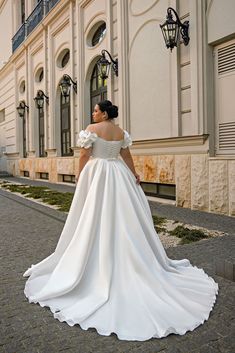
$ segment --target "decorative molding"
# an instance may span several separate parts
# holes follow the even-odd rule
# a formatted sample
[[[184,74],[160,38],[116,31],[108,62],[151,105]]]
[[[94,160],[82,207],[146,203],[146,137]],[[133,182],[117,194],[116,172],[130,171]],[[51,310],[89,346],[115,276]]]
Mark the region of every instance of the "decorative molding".
[[[204,145],[205,141],[208,139],[209,135],[208,134],[205,134],[201,135],[193,135],[189,136],[173,137],[156,139],[142,140],[134,140],[131,148],[134,150],[136,149],[145,148],[150,149],[154,148],[167,147],[178,147],[195,146],[199,146]]]
[[[20,157],[20,153],[18,152],[4,152],[4,155],[11,158],[18,157]]]
[[[185,14],[181,16],[180,17],[181,22],[182,21],[190,16],[190,13],[189,12]]]
[[[181,68],[185,66],[187,66],[191,64],[191,61],[186,61],[188,62],[181,63],[180,66]]]
[[[43,68],[45,71],[44,63],[41,61],[38,63],[37,64],[33,70],[32,75],[32,76],[35,81],[35,76],[38,70],[38,69]],[[45,75],[45,72],[44,73]]]
[[[118,95],[119,103],[120,115],[122,118],[121,124],[122,128],[126,129],[130,132],[130,104],[129,71],[129,38],[128,15],[128,4],[126,0],[119,0],[117,6],[117,10],[119,15],[120,21],[118,21],[118,33],[119,43],[118,47],[119,55],[118,59],[119,61]]]
[[[29,45],[29,51],[30,55],[34,55],[38,53],[39,51],[43,49],[43,40],[41,37],[38,41],[38,43],[32,43],[33,45],[33,47],[30,47]]]
[[[63,20],[63,21],[58,24],[58,26],[50,30],[51,36],[55,37],[58,33],[62,31],[64,27],[65,28],[68,25],[70,20],[69,15]]]
[[[203,109],[204,101],[204,90],[205,88],[203,84],[204,80],[203,57],[203,43],[205,39],[205,29],[203,25],[202,10],[202,0],[195,1],[189,2],[190,15],[191,21],[190,19],[191,26],[195,30],[191,31],[190,42],[190,58],[191,66],[190,64],[191,86],[191,106],[192,114],[191,118],[192,122],[192,132],[199,135],[204,132],[204,113]]]
[[[8,0],[0,0],[0,16],[2,11],[3,10],[5,5],[7,1]]]
[[[191,113],[191,109],[185,109],[187,110],[183,110],[182,109],[181,114]]]
[[[47,152],[47,158],[57,157],[57,149],[53,148],[49,148],[51,149],[45,149],[45,152]]]
[[[19,59],[21,60],[15,61],[15,66],[16,70],[21,70],[19,69],[23,66],[25,66],[25,57],[23,55],[25,53],[22,52],[22,57]]]
[[[135,0],[131,0],[130,5],[130,12],[132,16],[139,16],[144,14],[152,9],[159,1],[160,0],[153,0],[153,3],[147,7],[145,8],[147,9],[140,11],[142,12],[134,12],[133,9],[133,5],[134,1],[137,1]],[[138,3],[140,3],[139,1]]]
[[[79,4],[79,7],[84,9],[89,3],[93,1],[94,0],[79,0],[81,1],[78,0]]]
[[[84,29],[84,34],[86,37],[92,27],[97,23],[101,21],[104,21],[106,24],[107,18],[106,20],[105,12],[101,11],[100,12],[96,12],[90,19],[86,25],[86,27]]]
[[[181,91],[186,90],[191,88],[191,85],[186,85],[188,86],[183,86],[181,87]]]
[[[143,23],[138,29],[135,33],[131,41],[129,48],[129,52],[128,59],[129,59],[131,54],[132,48],[134,44],[136,38],[139,33],[145,26],[151,22],[157,22],[157,23],[162,21],[164,19],[155,17],[154,19],[151,19]]]
[[[206,11],[206,16],[208,17],[210,11],[212,6],[212,4],[214,0],[208,0],[208,5]]]
[[[27,157],[30,158],[36,158],[36,151],[34,150],[30,150],[28,151],[27,152]]]

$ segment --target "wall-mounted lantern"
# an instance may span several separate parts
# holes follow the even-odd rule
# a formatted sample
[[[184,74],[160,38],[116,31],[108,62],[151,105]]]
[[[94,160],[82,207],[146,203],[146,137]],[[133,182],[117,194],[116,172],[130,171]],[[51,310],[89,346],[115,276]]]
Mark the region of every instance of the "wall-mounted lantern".
[[[190,39],[188,34],[189,26],[189,21],[184,21],[184,23],[181,23],[181,22],[178,15],[174,9],[170,7],[168,7],[167,12],[166,21],[164,24],[160,25],[163,35],[165,41],[166,47],[171,49],[171,51],[176,46],[177,48],[177,45],[179,37],[179,31],[181,34],[182,38],[185,45],[188,45]],[[175,15],[177,21],[173,20],[172,12],[172,10]]]
[[[106,50],[102,50],[101,53],[102,57],[98,60],[97,65],[99,74],[102,79],[104,79],[108,78],[110,67],[112,64],[112,68],[116,76],[118,76],[118,59],[114,60],[113,59],[111,56],[111,54]],[[111,61],[111,62],[106,59],[105,53],[107,53]]]
[[[24,117],[25,113],[26,109],[28,113],[29,108],[25,103],[24,101],[20,101],[19,104],[20,105],[16,108],[20,117]]]
[[[75,93],[77,93],[77,82],[73,81],[71,77],[69,75],[65,74],[64,74],[62,79],[59,85],[61,90],[61,92],[64,97],[68,97],[70,94],[71,82],[72,82]]]
[[[34,98],[36,107],[38,109],[42,109],[44,105],[44,98],[45,98],[47,103],[49,104],[49,97],[45,95],[43,91],[42,90],[38,90],[36,97]]]

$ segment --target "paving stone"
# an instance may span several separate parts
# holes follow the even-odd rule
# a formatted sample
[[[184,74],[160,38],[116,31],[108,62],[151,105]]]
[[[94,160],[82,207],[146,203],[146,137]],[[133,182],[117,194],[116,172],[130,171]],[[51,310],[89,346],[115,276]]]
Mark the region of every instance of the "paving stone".
[[[193,331],[182,336],[173,334],[161,339],[152,339],[146,342],[130,341],[120,341],[115,334],[106,337],[98,335],[95,329],[82,330],[78,325],[71,327],[54,319],[48,308],[42,308],[38,305],[28,303],[23,293],[25,281],[22,275],[26,269],[52,253],[56,245],[66,219],[66,215],[62,213],[20,198],[0,189],[0,258],[1,262],[0,283],[0,317],[1,321],[0,332],[0,352],[7,353],[111,353],[205,353],[235,353],[234,331],[235,283],[215,273],[215,264],[218,259],[234,263],[235,249],[235,228],[229,216],[215,217],[202,212],[198,213],[180,208],[164,207],[155,204],[150,206],[154,212],[159,211],[169,218],[176,217],[183,219],[188,223],[197,222],[201,224],[205,223],[220,230],[231,230],[229,235],[200,242],[166,249],[168,256],[174,259],[188,258],[192,264],[202,268],[219,283],[219,294],[214,308],[206,322]]]

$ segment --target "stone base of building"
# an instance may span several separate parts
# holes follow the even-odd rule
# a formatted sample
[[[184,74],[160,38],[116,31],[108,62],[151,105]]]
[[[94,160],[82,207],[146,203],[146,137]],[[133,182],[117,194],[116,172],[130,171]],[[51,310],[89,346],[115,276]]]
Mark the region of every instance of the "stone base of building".
[[[159,155],[133,155],[136,170],[140,175],[141,181],[146,182],[173,184],[176,188],[176,206],[232,216],[235,216],[235,158],[215,157],[209,157],[209,154],[183,154],[179,155],[175,154]],[[78,168],[79,159],[76,157],[47,157],[45,158],[30,158],[12,159],[7,161],[7,171],[15,176],[27,176],[32,179],[46,178],[50,182],[56,183],[64,181],[64,176],[74,176]]]

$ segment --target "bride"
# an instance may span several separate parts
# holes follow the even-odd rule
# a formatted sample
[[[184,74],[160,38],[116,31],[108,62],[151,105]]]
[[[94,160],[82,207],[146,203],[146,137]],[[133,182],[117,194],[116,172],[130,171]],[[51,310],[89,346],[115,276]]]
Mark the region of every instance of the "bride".
[[[118,108],[107,100],[96,104],[93,114],[94,124],[89,125],[85,130],[80,131],[77,144],[81,147],[78,172],[76,178],[76,188],[68,216],[54,252],[42,261],[30,267],[23,275],[28,278],[24,292],[30,303],[38,303],[42,306],[48,306],[56,319],[67,322],[71,326],[79,324],[82,329],[95,328],[99,334],[107,336],[114,332],[120,340],[131,340],[144,341],[153,337],[160,338],[172,333],[182,335],[193,330],[209,318],[218,294],[218,284],[201,269],[192,265],[188,259],[176,260],[168,258],[154,227],[149,205],[140,184],[140,178],[135,169],[129,147],[132,143],[129,133],[114,124],[114,118],[118,116]]]

